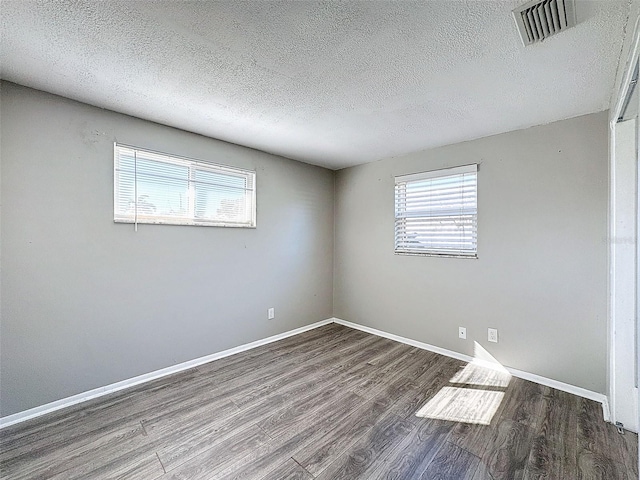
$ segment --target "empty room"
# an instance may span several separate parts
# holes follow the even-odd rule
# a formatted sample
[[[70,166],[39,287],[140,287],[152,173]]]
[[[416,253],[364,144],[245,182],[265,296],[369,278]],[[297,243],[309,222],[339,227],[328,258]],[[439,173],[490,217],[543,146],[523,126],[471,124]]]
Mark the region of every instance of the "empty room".
[[[0,479],[130,479],[155,480],[269,479],[638,480],[638,166],[638,59],[640,51],[640,0],[205,1],[165,0],[0,0]]]

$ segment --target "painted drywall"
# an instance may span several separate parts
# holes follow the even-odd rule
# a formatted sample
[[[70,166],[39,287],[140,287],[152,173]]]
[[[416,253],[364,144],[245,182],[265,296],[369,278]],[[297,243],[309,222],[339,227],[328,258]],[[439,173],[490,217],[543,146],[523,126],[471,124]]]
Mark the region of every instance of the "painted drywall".
[[[72,395],[332,317],[333,197],[333,172],[316,167],[137,119],[5,82],[1,86],[1,283],[1,416],[5,416]],[[113,223],[113,141],[257,171],[257,229],[140,225],[137,234],[132,225]],[[267,322],[267,307],[275,307],[276,319]]]
[[[542,126],[402,156],[338,171],[336,176],[335,209],[334,311],[335,317],[474,356],[475,341],[504,365],[605,394],[606,377],[608,129],[606,111]],[[478,259],[438,258],[394,255],[394,176],[479,162]],[[487,343],[487,327],[499,329],[499,344]],[[458,325],[467,327],[467,341],[458,339]]]

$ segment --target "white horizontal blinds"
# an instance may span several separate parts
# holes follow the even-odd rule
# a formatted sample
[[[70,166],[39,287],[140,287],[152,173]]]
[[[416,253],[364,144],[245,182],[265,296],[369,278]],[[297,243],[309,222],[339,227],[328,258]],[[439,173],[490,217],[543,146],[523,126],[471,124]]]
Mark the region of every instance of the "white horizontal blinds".
[[[252,196],[246,193],[253,191],[253,177],[242,174],[225,173],[202,167],[196,167],[194,171],[195,205],[195,217],[199,220],[205,221],[209,220],[230,223],[242,223],[251,218],[252,202]]]
[[[477,164],[455,168],[396,177],[395,188],[395,252],[404,253],[467,256],[475,256],[477,251]]]
[[[181,224],[192,225],[255,226],[255,172],[204,163],[123,146],[115,145],[115,171],[114,220],[124,222]]]

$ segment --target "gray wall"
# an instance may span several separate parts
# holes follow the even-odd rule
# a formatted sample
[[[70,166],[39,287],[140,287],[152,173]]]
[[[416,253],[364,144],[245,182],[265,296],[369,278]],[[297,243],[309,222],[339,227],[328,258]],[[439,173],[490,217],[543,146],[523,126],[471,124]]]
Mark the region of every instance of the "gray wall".
[[[606,354],[607,115],[601,113],[341,170],[334,172],[100,109],[4,82],[0,102],[1,233],[0,412],[3,416],[334,316],[471,355],[476,340],[503,364],[596,391],[605,392]],[[113,223],[113,141],[257,170],[258,229],[141,225],[136,234],[132,225]],[[393,254],[393,176],[474,162],[479,162],[479,260],[399,256]],[[498,327],[501,343],[487,344],[486,327]],[[468,341],[457,339],[457,326],[467,326]],[[266,321],[266,308],[276,307],[276,320]]]
[[[4,82],[1,88],[1,256],[1,415],[4,416],[78,393],[332,317],[333,199],[333,172],[97,108]],[[113,224],[113,145],[114,141],[257,171],[257,229],[142,225],[136,234],[131,224]],[[276,307],[276,319],[267,322],[267,307]]]
[[[605,112],[408,155],[338,171],[336,179],[335,207],[334,316],[473,356],[475,340],[504,365],[604,393],[606,371],[608,130]],[[397,256],[393,254],[394,176],[471,163],[479,163],[479,204],[478,259]],[[487,343],[487,327],[499,328],[499,344]],[[467,341],[457,339],[457,326],[467,326]]]

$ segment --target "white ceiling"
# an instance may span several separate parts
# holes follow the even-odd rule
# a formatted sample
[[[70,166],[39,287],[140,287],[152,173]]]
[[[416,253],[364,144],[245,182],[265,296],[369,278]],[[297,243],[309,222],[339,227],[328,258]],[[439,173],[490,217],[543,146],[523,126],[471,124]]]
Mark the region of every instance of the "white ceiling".
[[[628,14],[628,0],[577,0],[578,25],[539,44],[523,48],[510,11],[527,0],[448,0],[415,2],[203,1],[1,1],[0,75],[4,79],[124,113],[333,169],[608,109]]]

